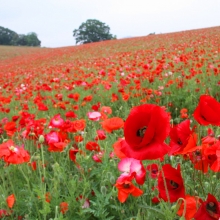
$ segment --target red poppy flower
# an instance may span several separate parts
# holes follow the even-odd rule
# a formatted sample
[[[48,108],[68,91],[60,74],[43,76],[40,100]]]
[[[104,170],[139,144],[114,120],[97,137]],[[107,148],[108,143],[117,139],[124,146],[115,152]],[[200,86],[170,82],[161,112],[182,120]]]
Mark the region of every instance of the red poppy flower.
[[[208,145],[206,143],[205,145],[199,146],[197,146],[195,150],[191,153],[189,153],[190,159],[193,164],[194,164],[194,168],[197,170],[201,170],[203,173],[207,173],[208,171],[208,169],[209,163],[212,161],[205,155],[205,151],[207,147],[208,149]]]
[[[220,217],[220,202],[218,202],[214,196],[210,194],[209,193],[205,202],[201,201],[202,204],[201,205],[199,209],[194,216],[194,219],[197,220],[208,220],[219,219]]]
[[[194,216],[197,211],[197,207],[198,207],[200,203],[198,198],[194,197],[195,196],[186,195],[185,199],[186,205],[186,211],[185,216],[184,216],[186,220],[190,220],[193,219]],[[177,213],[180,216],[182,216],[184,211],[184,202],[181,202],[180,208],[179,209]]]
[[[99,101],[98,103],[94,105],[90,108],[92,108],[92,110],[97,111],[99,110],[101,103]]]
[[[177,201],[179,197],[180,198],[184,198],[185,196],[185,190],[183,180],[181,175],[180,166],[179,164],[177,167],[177,169],[173,168],[170,164],[166,164],[162,167],[162,171],[160,171],[158,178],[158,182],[159,198],[161,198],[165,201],[170,201],[171,203]],[[164,184],[164,178],[165,178],[166,187]],[[168,192],[169,195],[167,195],[167,191]]]
[[[143,193],[144,192],[132,184],[131,179],[132,181],[132,176],[129,175],[124,178],[119,178],[121,179],[117,180],[115,185],[118,190],[118,200],[122,203],[124,203],[130,194],[133,196],[137,197],[142,195]]]
[[[119,138],[118,141],[113,144],[114,152],[117,157],[121,159],[126,157],[126,156],[121,150],[121,148],[125,145],[127,145],[126,140],[125,142],[124,138]]]
[[[191,135],[190,133],[190,136],[188,140],[188,142],[184,148],[183,147],[182,151],[179,151],[178,154],[182,154],[182,155],[191,153],[199,149],[200,149],[198,145],[197,147],[197,135],[196,133],[192,133]]]
[[[210,124],[213,125],[220,126],[220,113],[219,115],[220,109],[220,103],[217,101],[212,97],[208,95],[201,95],[200,98],[199,103],[194,112],[193,115],[196,121],[200,124],[205,126]]]
[[[214,131],[210,128],[208,128],[207,131],[207,136],[203,137],[202,140],[202,144],[207,144],[212,145],[218,141],[218,140],[215,136]]]
[[[86,149],[90,151],[94,151],[92,150],[97,151],[99,152],[100,151],[100,147],[98,143],[96,142],[89,141],[86,145]]]
[[[160,203],[160,199],[159,201],[158,197],[153,197],[151,200],[153,204],[156,204]]]
[[[118,96],[114,93],[112,95],[111,101],[114,102],[119,100]]]
[[[63,215],[64,214],[68,211],[68,206],[69,206],[67,202],[61,202],[60,205],[60,211]]]
[[[2,209],[0,209],[0,218],[3,218],[10,215],[6,210]]]
[[[219,172],[220,170],[220,141],[217,142],[213,145],[209,147],[206,147],[204,151],[204,155],[205,155],[209,164],[211,170],[215,172]]]
[[[48,108],[44,103],[40,102],[38,104],[37,102],[38,108],[38,110],[43,111],[48,111]]]
[[[77,118],[77,116],[73,111],[69,111],[65,113],[65,116],[68,118]]]
[[[153,104],[145,104],[133,108],[130,113],[125,123],[124,128],[124,134],[127,145],[121,149],[124,154],[128,157],[131,157],[140,160],[153,159],[157,159],[162,157],[169,151],[170,147],[165,144],[164,141],[168,135],[170,130],[169,115],[165,112],[163,108]]]
[[[45,197],[45,201],[49,203],[51,202],[52,197],[50,192],[46,192]]]
[[[118,117],[115,117],[107,119],[102,122],[101,123],[102,126],[105,131],[110,133],[114,130],[119,130],[117,129],[123,128],[124,124],[124,123],[123,119],[122,119]]]
[[[76,141],[78,143],[83,141],[83,137],[80,135],[76,135],[78,136],[74,136],[75,143]]]
[[[20,116],[12,116],[12,121],[17,121],[18,120]]]
[[[11,195],[6,198],[6,201],[9,208],[12,208],[13,207],[15,202],[15,198],[14,194]]]
[[[96,131],[97,135],[95,138],[96,142],[98,140],[102,140],[106,139],[106,135],[104,130],[98,130]]]
[[[111,107],[107,106],[102,106],[101,109],[101,113],[107,114],[111,114],[112,112],[112,111]]]
[[[75,99],[73,100],[75,101],[77,102],[79,99],[80,95],[77,93],[73,93],[75,94],[69,94],[68,97],[69,98]]]
[[[81,120],[77,120],[72,122],[74,130],[77,131],[83,131],[85,128],[86,127],[86,123],[85,119],[79,119]]]
[[[28,164],[32,169],[34,171],[36,171],[37,167],[37,163],[38,162],[34,161]]]
[[[93,98],[93,96],[91,95],[89,95],[85,97],[84,96],[83,101],[85,101],[90,102]]]
[[[169,155],[174,155],[179,153],[177,152],[181,152],[187,144],[190,137],[190,135],[192,132],[190,129],[190,120],[186,120],[177,125],[172,128],[171,127],[170,136],[170,146],[171,148],[169,152]]]
[[[124,101],[128,101],[130,97],[130,95],[125,93],[122,94],[122,98]]]
[[[30,160],[30,156],[28,152],[26,151],[25,150],[23,146],[19,147],[20,146],[15,146],[14,142],[11,140],[9,140],[1,144],[0,145],[0,158],[3,158],[5,162],[7,162],[9,164],[19,164],[27,162]]]
[[[9,137],[12,137],[15,132],[16,132],[17,128],[16,127],[16,123],[13,121],[9,122],[8,122],[4,125],[4,129]]]
[[[69,151],[69,156],[70,160],[74,162],[75,164],[76,162],[76,155],[79,151],[79,149],[73,148],[72,147]]]
[[[184,118],[188,118],[188,113],[187,115],[188,110],[185,108],[184,108],[180,110],[181,115],[179,116],[184,119]]]
[[[146,169],[150,174],[150,176],[149,177],[153,179],[156,179],[157,178],[159,174],[158,165],[156,164],[149,164],[151,165],[147,165]]]

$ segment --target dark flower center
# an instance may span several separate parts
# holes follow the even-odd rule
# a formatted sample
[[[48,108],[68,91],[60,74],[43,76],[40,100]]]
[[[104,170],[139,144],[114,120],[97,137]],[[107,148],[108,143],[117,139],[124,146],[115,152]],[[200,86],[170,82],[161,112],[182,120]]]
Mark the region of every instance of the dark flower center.
[[[200,156],[201,154],[201,152],[200,151],[196,151],[195,154],[196,156]]]
[[[144,127],[138,130],[136,134],[138,137],[144,137],[145,131],[146,133],[147,126],[144,126]]]
[[[197,150],[194,154],[195,157],[194,160],[197,161],[197,162],[202,160],[202,157],[201,152]]]
[[[176,189],[179,187],[179,184],[171,180],[170,179],[170,183],[173,188]]]
[[[158,172],[158,170],[156,169],[152,169],[152,171],[150,171],[154,174],[157,174]]]
[[[123,188],[127,189],[130,188],[130,184],[123,184]]]
[[[209,202],[208,204],[207,202],[206,208],[207,210],[215,213],[217,212],[217,207],[215,203],[211,202]]]
[[[181,145],[183,144],[180,139],[179,137],[177,142],[180,146]]]
[[[217,206],[216,203],[212,202],[210,202],[206,204],[206,209],[210,216],[214,219],[219,219],[219,215],[217,210]]]

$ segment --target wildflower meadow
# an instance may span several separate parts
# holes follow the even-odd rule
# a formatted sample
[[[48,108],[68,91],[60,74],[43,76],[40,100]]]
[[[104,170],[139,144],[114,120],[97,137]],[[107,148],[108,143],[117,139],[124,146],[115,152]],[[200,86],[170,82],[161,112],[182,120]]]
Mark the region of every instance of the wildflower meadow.
[[[62,48],[43,48],[0,46],[0,215],[0,219],[37,220],[167,220],[187,219],[204,220],[220,219],[220,40],[220,27],[209,28],[165,34],[159,34],[142,37],[106,41]]]

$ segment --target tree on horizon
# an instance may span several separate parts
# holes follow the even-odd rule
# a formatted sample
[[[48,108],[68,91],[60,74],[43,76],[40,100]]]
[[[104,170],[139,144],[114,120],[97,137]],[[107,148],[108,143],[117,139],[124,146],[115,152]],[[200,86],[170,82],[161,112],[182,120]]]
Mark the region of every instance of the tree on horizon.
[[[79,43],[85,44],[88,43],[97,42],[107,40],[116,39],[116,36],[114,36],[111,34],[110,33],[110,27],[104,23],[98,20],[94,19],[88,19],[87,21],[82,23],[79,27],[79,28],[74,30],[73,33],[73,38],[74,36],[76,40],[76,44]]]

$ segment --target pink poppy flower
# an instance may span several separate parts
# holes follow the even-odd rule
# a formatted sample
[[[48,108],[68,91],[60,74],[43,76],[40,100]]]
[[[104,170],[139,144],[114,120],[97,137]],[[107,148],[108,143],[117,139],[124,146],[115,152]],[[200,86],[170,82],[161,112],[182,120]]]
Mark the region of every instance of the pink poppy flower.
[[[90,120],[95,121],[99,121],[101,116],[101,113],[99,112],[94,111],[96,112],[88,112],[88,114],[87,115]]]
[[[52,143],[56,143],[59,142],[59,138],[57,132],[51,132],[46,135],[46,140],[48,144]]]
[[[124,158],[119,162],[118,167],[118,168],[121,172],[125,172],[121,175],[121,177],[125,175],[130,175],[135,174],[134,176],[136,180],[137,183],[141,185],[144,184],[146,174],[146,170],[145,170],[143,165],[141,161],[131,158]],[[119,178],[120,180],[120,177]]]
[[[54,116],[51,120],[49,126],[50,126],[54,128],[59,128],[64,124],[64,120],[61,118],[60,114],[58,114]]]

